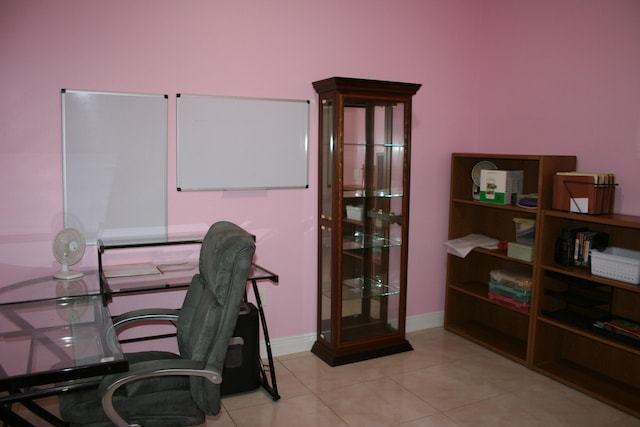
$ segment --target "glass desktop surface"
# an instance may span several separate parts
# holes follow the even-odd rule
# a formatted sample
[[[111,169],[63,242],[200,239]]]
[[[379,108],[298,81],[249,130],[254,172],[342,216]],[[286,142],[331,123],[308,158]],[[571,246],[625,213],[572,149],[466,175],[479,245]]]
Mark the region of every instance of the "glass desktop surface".
[[[152,235],[146,236],[120,237],[116,238],[114,237],[99,239],[98,244],[99,247],[109,248],[132,247],[142,246],[165,245],[200,243],[202,242],[204,235],[202,234],[184,233],[177,233],[170,235]]]
[[[93,295],[68,299],[44,300],[0,305],[0,386],[0,390],[6,390],[89,378],[104,374],[126,370],[127,365],[113,330],[113,326],[108,310],[102,303],[101,295]]]
[[[190,262],[182,264],[175,264],[171,267],[160,265],[158,268],[159,274],[154,274],[118,277],[106,277],[106,281],[109,291],[114,294],[146,290],[153,290],[188,287],[193,277],[199,270],[197,262]]]
[[[109,240],[99,241],[99,266],[103,281],[103,291],[109,299],[114,294],[136,293],[166,289],[179,289],[188,287],[194,275],[199,273],[199,262],[202,240],[202,236],[190,234],[174,234],[170,236],[148,236],[143,239],[137,237],[130,239]],[[250,270],[248,280],[270,280],[278,283],[277,275],[259,266],[254,264]]]
[[[107,278],[106,280],[110,292],[114,294],[132,292],[138,292],[146,290],[155,290],[177,288],[185,288],[189,286],[194,275],[199,273],[199,269],[197,261],[193,261],[183,263],[162,265],[158,266],[160,274],[156,274]],[[278,282],[278,276],[275,274],[253,263],[249,272],[248,280],[270,280],[274,282]]]
[[[53,271],[51,275],[27,280],[0,288],[0,305],[12,303],[65,298],[81,295],[100,295],[100,284],[97,270],[86,270],[83,277],[75,280],[61,280],[53,277]]]

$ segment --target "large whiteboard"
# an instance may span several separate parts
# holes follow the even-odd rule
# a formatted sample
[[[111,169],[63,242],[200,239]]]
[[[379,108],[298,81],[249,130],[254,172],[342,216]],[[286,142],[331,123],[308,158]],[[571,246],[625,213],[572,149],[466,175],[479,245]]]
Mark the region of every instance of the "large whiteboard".
[[[168,96],[121,93],[62,90],[63,137],[64,218],[66,227],[75,227],[81,229],[88,243],[93,244],[99,239],[152,236],[167,236],[167,130]]]
[[[198,95],[177,94],[177,187],[179,191],[294,188],[308,188],[308,158],[309,102],[305,100],[286,100]]]

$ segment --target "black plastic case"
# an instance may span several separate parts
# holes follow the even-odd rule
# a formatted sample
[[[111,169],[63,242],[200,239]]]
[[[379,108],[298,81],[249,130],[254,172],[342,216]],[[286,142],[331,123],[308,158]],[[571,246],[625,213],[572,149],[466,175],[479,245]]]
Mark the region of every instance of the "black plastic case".
[[[221,396],[256,390],[260,385],[259,327],[258,311],[255,305],[243,302],[234,333],[229,346],[225,360],[225,365],[222,373]]]

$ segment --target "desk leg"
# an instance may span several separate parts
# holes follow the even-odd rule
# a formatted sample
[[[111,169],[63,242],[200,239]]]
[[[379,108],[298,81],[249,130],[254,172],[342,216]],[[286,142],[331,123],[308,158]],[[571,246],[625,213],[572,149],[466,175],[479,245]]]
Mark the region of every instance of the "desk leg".
[[[260,360],[261,384],[272,396],[274,401],[279,400],[281,396],[278,393],[277,388],[277,384],[273,359],[267,325],[261,300],[258,289],[256,280],[252,279],[252,286],[257,305],[267,352],[268,365],[265,366]],[[271,383],[270,385],[265,372],[269,371]]]
[[[17,426],[34,427],[34,425],[28,422],[23,418],[18,415],[14,412],[8,407],[4,405],[0,405],[0,420],[4,421],[3,426]]]
[[[25,401],[20,403],[40,418],[46,421],[51,425],[61,427],[69,425],[63,421],[37,404],[33,402],[29,401]]]
[[[4,421],[4,425],[8,426],[27,427],[34,427],[36,426],[16,413],[8,406],[0,405],[0,420]],[[58,427],[63,427],[69,425],[31,401],[24,401],[20,403],[41,419],[47,422],[47,425],[50,425]]]
[[[4,421],[3,426],[33,427],[34,425],[12,410],[14,405],[21,405],[49,425],[60,427],[68,426],[68,424],[56,416],[28,398],[24,398],[12,403],[6,403],[0,404],[0,420]],[[9,396],[19,393],[21,391],[9,390]]]

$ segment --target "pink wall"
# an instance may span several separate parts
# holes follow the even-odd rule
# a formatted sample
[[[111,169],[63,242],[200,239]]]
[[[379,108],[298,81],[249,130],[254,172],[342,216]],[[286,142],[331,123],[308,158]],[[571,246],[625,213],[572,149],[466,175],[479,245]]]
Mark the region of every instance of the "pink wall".
[[[169,101],[169,219],[171,230],[202,229],[219,219],[233,220],[258,236],[257,262],[281,274],[279,286],[266,285],[268,318],[273,339],[315,332],[316,292],[316,221],[317,103],[311,82],[335,75],[423,83],[414,100],[408,315],[418,316],[443,310],[445,257],[442,243],[446,240],[450,152],[455,151],[578,153],[581,167],[616,171],[622,180],[620,207],[628,213],[640,214],[640,188],[635,187],[640,151],[639,120],[639,3],[634,0],[532,1],[476,0],[328,0],[321,2],[294,0],[236,0],[202,1],[138,0],[86,1],[7,0],[0,2],[0,89],[0,180],[0,286],[40,274],[48,274],[56,265],[50,252],[51,238],[62,228],[61,88],[144,93],[193,93],[312,100],[310,189],[301,190],[177,193],[175,187],[175,96]],[[93,262],[86,254],[84,264]]]
[[[474,18],[463,1],[406,1],[372,0],[311,2],[295,0],[247,1],[88,1],[25,1],[0,2],[0,50],[3,60],[0,124],[2,131],[0,176],[6,184],[1,190],[0,257],[1,285],[39,274],[49,274],[56,264],[49,252],[51,239],[62,228],[61,88],[146,93],[194,93],[312,100],[310,189],[301,190],[177,193],[175,189],[175,98],[169,97],[169,219],[172,230],[203,229],[218,219],[233,220],[258,236],[257,262],[281,274],[278,286],[263,285],[267,292],[267,310],[272,338],[315,332],[316,292],[316,197],[317,103],[311,82],[335,75],[424,83],[415,100],[413,147],[415,166],[412,173],[415,195],[412,199],[409,315],[415,315],[442,310],[443,253],[441,243],[445,238],[448,158],[451,148],[471,149],[475,130],[468,127],[474,116],[469,42]]]
[[[477,59],[479,108],[478,151],[532,153],[577,154],[578,170],[616,173],[620,185],[617,192],[616,212],[640,215],[640,92],[640,2],[636,0],[550,0],[528,1],[490,0],[477,18],[483,21]]]

